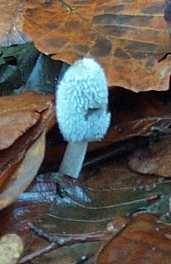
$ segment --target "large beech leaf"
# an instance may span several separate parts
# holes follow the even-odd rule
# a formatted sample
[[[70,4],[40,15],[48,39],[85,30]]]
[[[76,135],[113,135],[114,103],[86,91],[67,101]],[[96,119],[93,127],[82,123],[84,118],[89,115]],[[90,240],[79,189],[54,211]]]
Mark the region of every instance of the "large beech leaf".
[[[161,223],[156,215],[146,214],[141,214],[132,218],[125,229],[121,231],[119,235],[108,242],[100,252],[97,258],[97,264],[110,264],[114,263],[119,264],[125,263],[126,264],[133,264],[138,262],[142,264],[161,264],[159,263],[168,264],[171,262],[171,226]]]
[[[109,85],[120,86],[135,91],[162,90],[167,90],[169,87],[169,78],[171,70],[171,62],[170,57],[164,57],[171,50],[167,24],[164,19],[164,0],[156,0],[121,1],[123,2],[112,0],[105,2],[101,0],[95,1],[77,1],[73,0],[67,1],[43,1],[39,0],[35,1],[29,0],[25,8],[24,19],[24,32],[29,35],[39,50],[46,54],[52,54],[54,59],[60,60],[71,63],[76,59],[85,56],[93,56],[103,65],[108,77]]]

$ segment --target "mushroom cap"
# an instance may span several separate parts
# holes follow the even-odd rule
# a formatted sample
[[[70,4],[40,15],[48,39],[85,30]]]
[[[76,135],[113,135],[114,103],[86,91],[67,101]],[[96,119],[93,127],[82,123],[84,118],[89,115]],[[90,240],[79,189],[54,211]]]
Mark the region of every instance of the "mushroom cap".
[[[108,96],[108,89],[105,74],[102,68],[94,59],[90,58],[84,58],[77,61],[67,69],[57,87],[56,108],[57,118],[60,130],[65,140],[73,142],[84,141],[93,141],[102,139],[107,131],[110,123],[110,113],[107,112]]]

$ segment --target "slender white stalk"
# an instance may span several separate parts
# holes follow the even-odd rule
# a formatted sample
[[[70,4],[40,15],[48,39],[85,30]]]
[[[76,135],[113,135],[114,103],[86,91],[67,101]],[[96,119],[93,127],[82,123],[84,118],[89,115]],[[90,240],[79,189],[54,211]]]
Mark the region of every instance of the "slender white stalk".
[[[87,141],[83,141],[79,142],[69,142],[65,151],[65,153],[59,169],[59,172],[63,175],[67,175],[77,179],[79,176],[86,153],[87,149],[88,143]]]

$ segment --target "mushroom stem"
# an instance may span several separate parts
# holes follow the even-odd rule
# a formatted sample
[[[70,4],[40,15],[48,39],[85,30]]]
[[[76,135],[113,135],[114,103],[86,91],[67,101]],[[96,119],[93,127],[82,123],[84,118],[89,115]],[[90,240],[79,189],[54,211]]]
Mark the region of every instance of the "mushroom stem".
[[[82,141],[80,142],[69,142],[65,151],[65,153],[59,169],[60,174],[65,175],[67,175],[77,179],[79,176],[82,166],[86,154],[88,143],[87,141]]]

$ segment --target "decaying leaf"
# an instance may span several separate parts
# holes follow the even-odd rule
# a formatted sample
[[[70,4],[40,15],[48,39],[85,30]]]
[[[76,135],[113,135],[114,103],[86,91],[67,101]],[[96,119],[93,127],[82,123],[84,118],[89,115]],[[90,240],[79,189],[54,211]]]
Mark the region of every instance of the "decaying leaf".
[[[165,177],[171,177],[171,139],[169,138],[148,146],[148,147],[144,149],[140,149],[131,154],[129,160],[129,165],[131,169],[140,173],[147,174],[157,175]]]
[[[170,92],[157,94],[158,93],[148,93],[136,94],[129,91],[125,91],[122,89],[116,89],[111,96],[111,110],[113,119],[111,127],[107,135],[104,139],[104,142],[116,142],[126,140],[134,137],[143,136],[150,136],[157,132],[161,131],[162,133],[166,133],[171,123],[171,115],[170,100],[171,96]]]
[[[10,234],[3,236],[0,240],[0,263],[3,264],[14,264],[18,263],[18,259],[19,259],[22,253],[24,248],[23,243],[21,239],[18,235],[14,234]]]
[[[158,0],[119,1],[112,0],[105,2],[101,0],[95,1],[77,1],[73,0],[67,1],[43,1],[39,0],[35,1],[29,0],[25,8],[24,19],[24,32],[29,35],[39,50],[46,54],[52,54],[54,59],[60,60],[71,63],[76,59],[85,56],[93,56],[103,65],[108,77],[109,85],[120,86],[135,91],[162,90],[167,90],[169,87],[169,81],[171,69],[171,60],[169,56],[165,57],[166,54],[171,51],[170,39],[168,33],[167,24],[164,19],[164,0]]]
[[[111,264],[115,263],[118,264],[122,263],[129,264],[137,263],[138,262],[142,264],[161,264],[159,263],[168,264],[171,262],[171,229],[170,225],[163,224],[158,222],[158,218],[156,215],[146,214],[142,214],[134,217],[132,219],[125,229],[116,237],[115,237],[109,242],[108,242],[100,252],[97,258],[97,264]]]
[[[46,231],[52,236],[57,234],[60,237],[65,236],[65,239],[69,238],[80,233],[82,237],[87,234],[103,232],[107,225],[107,230],[112,232],[111,235],[120,232],[125,225],[121,218],[116,221],[112,220],[119,215],[126,215],[139,210],[147,208],[160,202],[160,194],[167,195],[170,190],[170,184],[158,181],[158,177],[145,177],[131,171],[127,165],[125,159],[117,160],[112,160],[84,169],[83,176],[79,184],[69,181],[68,182],[65,195],[63,198],[59,195],[57,186],[54,180],[52,173],[42,175],[38,175],[30,188],[19,196],[18,200],[11,206],[1,212],[0,224],[1,228],[0,233],[15,231],[19,232],[26,246],[24,255],[28,255],[30,252],[34,252],[47,245],[41,238],[37,239],[28,228],[28,222],[32,223]],[[45,264],[48,262],[56,264],[56,262],[70,264],[77,263],[85,259],[85,263],[88,264],[89,259],[97,253],[102,245],[103,241],[94,242],[80,243],[69,245],[41,256],[35,261]],[[91,264],[96,263],[92,261]]]
[[[55,122],[55,118],[53,100],[51,96],[42,96],[32,92],[33,93],[25,93],[17,96],[3,97],[0,98],[0,116],[2,117],[0,123],[1,130],[0,137],[1,146],[0,155],[0,185],[1,189],[0,200],[0,207],[3,208],[14,200],[18,194],[26,189],[36,174],[42,162],[44,156],[45,138],[40,135],[45,135],[48,130]],[[31,157],[35,155],[35,159],[30,162],[29,155],[32,151]],[[25,159],[29,162],[25,164]],[[28,152],[31,147],[32,149]]]

